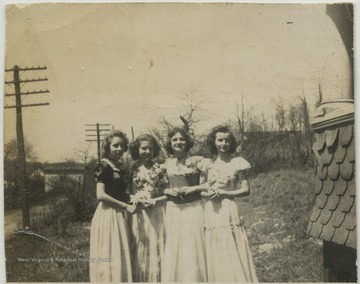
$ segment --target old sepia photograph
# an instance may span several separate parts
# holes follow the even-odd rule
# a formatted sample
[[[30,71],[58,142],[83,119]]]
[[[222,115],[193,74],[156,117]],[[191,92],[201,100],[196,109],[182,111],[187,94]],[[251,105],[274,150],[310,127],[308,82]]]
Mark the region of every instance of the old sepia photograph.
[[[4,246],[6,282],[118,282],[234,282],[357,282],[357,265],[354,100],[354,3],[293,3],[186,2],[40,3],[9,3],[4,7],[5,43],[3,74],[3,178]]]

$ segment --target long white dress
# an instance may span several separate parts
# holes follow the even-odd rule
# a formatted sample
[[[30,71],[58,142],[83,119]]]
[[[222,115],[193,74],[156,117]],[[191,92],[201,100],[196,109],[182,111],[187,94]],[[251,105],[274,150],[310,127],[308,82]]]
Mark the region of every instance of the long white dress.
[[[90,272],[90,282],[132,282],[130,247],[130,232],[128,223],[129,219],[127,211],[119,208],[110,206],[103,202],[99,202],[91,223],[90,244],[90,262],[89,266]],[[105,190],[107,194],[123,202],[129,202],[129,196],[124,179],[123,173],[111,164],[103,160],[95,169],[95,174],[97,181],[105,184]]]
[[[233,198],[223,198],[219,199],[214,199],[206,201],[204,214],[205,218],[205,236],[208,282],[258,282],[252,257],[246,233],[240,221],[237,205]],[[198,165],[201,171],[205,173],[210,186],[224,190],[234,190],[238,172],[250,168],[250,164],[244,159],[240,158],[234,158],[228,163],[217,164],[213,160],[205,159]]]
[[[203,209],[199,192],[192,195],[174,198],[168,197],[166,209],[166,237],[164,257],[162,269],[161,281],[166,283],[173,282],[207,282],[206,267],[205,246],[203,224],[204,224],[203,213]],[[166,159],[165,166],[167,170],[170,187],[190,186],[199,184],[199,173],[197,168],[197,164],[201,157],[189,157],[184,160],[180,161],[174,158]]]
[[[132,216],[132,230],[134,259],[133,262],[133,269],[134,273],[133,278],[135,282],[160,282],[161,270],[161,264],[163,257],[165,241],[165,206],[164,202],[158,202],[155,206],[150,208],[140,207],[136,213]],[[158,164],[155,163],[148,171],[144,168],[137,168],[133,174],[133,194],[140,198],[155,198],[163,195],[163,189],[167,184],[166,171],[161,168]]]

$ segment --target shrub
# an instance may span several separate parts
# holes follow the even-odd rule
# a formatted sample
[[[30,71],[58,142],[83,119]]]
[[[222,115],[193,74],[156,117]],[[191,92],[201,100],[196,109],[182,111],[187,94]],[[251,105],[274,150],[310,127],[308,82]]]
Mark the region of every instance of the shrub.
[[[51,200],[48,205],[42,208],[40,212],[32,212],[31,216],[33,216],[31,219],[31,227],[34,232],[42,233],[46,233],[52,235],[57,235],[66,236],[66,229],[69,224],[74,220],[74,213],[71,207],[66,200],[60,200]]]

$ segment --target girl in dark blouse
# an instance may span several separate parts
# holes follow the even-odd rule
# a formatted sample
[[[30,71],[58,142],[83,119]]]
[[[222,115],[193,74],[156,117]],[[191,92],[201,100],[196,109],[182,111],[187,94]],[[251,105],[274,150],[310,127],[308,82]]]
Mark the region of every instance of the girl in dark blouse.
[[[92,220],[90,242],[90,282],[132,282],[128,220],[129,214],[135,213],[136,207],[128,193],[127,189],[128,185],[127,178],[128,176],[126,168],[122,165],[121,160],[123,153],[128,149],[128,140],[125,134],[120,131],[112,131],[104,140],[102,144],[102,161],[95,168],[94,172],[97,182],[96,192],[99,203]]]

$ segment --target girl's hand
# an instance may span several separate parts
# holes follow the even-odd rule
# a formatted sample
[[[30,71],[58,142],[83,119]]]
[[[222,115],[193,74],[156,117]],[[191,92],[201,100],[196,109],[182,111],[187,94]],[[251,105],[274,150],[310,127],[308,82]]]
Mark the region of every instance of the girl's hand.
[[[220,190],[216,189],[217,190],[212,189],[209,191],[209,195],[210,199],[213,199],[219,197],[220,193]]]
[[[209,192],[205,191],[202,191],[201,193],[201,197],[208,198],[209,198]]]
[[[193,193],[197,191],[197,188],[195,187],[182,187],[181,189],[183,194],[186,195],[192,194]]]
[[[149,199],[143,203],[143,206],[147,208],[149,208],[155,206],[157,201],[154,199]]]
[[[164,190],[164,194],[172,196],[177,197],[180,195],[180,190],[177,188],[167,188]]]
[[[125,209],[127,209],[125,210],[131,214],[134,214],[136,211],[136,206],[132,205],[126,205]]]

